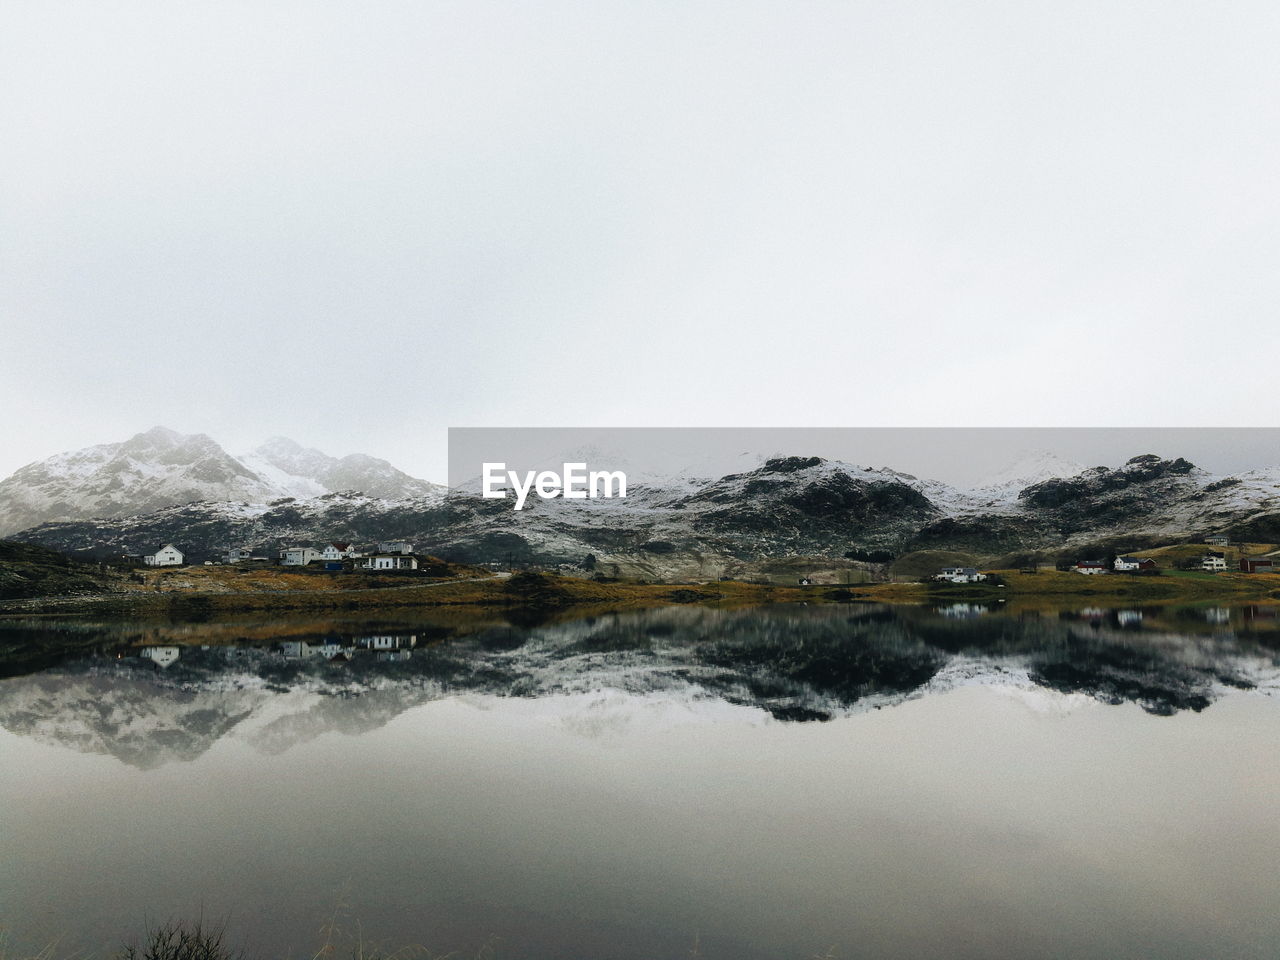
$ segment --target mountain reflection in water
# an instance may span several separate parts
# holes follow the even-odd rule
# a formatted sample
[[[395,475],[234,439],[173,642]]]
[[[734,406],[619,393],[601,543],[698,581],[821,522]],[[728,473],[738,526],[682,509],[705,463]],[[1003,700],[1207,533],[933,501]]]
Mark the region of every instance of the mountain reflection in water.
[[[1269,608],[1097,609],[1013,615],[969,603],[935,608],[830,605],[721,610],[685,606],[612,614],[541,626],[487,625],[441,639],[447,631],[410,622],[298,634],[284,621],[252,630],[254,643],[202,644],[190,628],[75,627],[78,647],[95,651],[0,682],[0,726],[14,733],[120,759],[142,769],[196,758],[233,731],[271,755],[330,731],[355,734],[378,728],[416,705],[459,694],[538,698],[605,689],[686,701],[717,701],[758,710],[781,721],[822,721],[888,706],[964,684],[1006,685],[1049,695],[1086,695],[1112,704],[1133,703],[1158,716],[1204,709],[1232,689],[1273,693],[1279,686],[1276,635]],[[46,646],[72,628],[29,623],[0,626],[0,640],[10,649]]]

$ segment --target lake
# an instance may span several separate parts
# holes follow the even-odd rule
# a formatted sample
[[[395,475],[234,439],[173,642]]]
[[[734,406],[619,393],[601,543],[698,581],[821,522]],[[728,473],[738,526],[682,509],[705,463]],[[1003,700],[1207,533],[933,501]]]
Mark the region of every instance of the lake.
[[[549,958],[1265,958],[1280,956],[1280,639],[1274,607],[1022,610],[955,604],[939,608],[837,605],[721,610],[682,606],[553,622],[409,619],[90,625],[6,622],[0,700],[0,916],[14,957],[56,941],[55,955],[111,953],[150,922],[204,915],[257,957],[311,957],[328,942],[387,953],[410,945],[462,957]]]

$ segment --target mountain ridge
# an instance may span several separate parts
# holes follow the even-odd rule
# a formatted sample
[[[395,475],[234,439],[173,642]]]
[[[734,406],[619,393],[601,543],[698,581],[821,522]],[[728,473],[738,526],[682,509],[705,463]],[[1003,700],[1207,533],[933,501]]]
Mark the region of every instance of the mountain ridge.
[[[207,434],[182,434],[161,425],[124,440],[61,453],[23,466],[0,482],[0,537],[45,523],[143,515],[185,503],[221,501],[264,504],[289,496],[318,496],[347,489],[391,498],[428,495],[438,486],[409,476],[386,461],[359,453],[337,458],[277,436],[245,459],[231,455]]]
[[[1092,467],[1074,476],[1042,478],[1013,497],[984,502],[973,494],[886,468],[871,468],[815,457],[771,457],[753,469],[707,481],[636,489],[626,500],[532,500],[519,512],[506,502],[425,485],[426,493],[394,498],[344,491],[258,503],[207,500],[170,505],[151,512],[102,519],[47,522],[22,531],[19,538],[70,552],[140,553],[171,540],[189,553],[189,560],[216,559],[230,542],[270,553],[288,545],[344,540],[366,543],[389,539],[410,540],[422,550],[456,562],[559,565],[659,579],[695,579],[740,575],[749,564],[792,557],[840,560],[872,552],[902,553],[917,550],[958,550],[992,556],[1128,538],[1131,543],[1226,531],[1250,532],[1259,540],[1280,539],[1280,471],[1252,471],[1239,477],[1216,477],[1181,458],[1141,454],[1117,468]],[[273,442],[280,469],[313,471],[338,459],[291,444]]]

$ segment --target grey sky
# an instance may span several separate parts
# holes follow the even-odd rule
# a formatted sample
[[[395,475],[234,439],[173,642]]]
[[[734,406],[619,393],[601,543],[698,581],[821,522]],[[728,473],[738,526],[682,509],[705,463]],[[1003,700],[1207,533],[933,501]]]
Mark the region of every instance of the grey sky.
[[[783,455],[818,456],[873,468],[886,467],[967,488],[985,483],[1011,465],[1023,466],[1048,454],[1085,466],[1118,466],[1134,456],[1153,453],[1167,457],[1183,456],[1212,474],[1231,474],[1280,465],[1280,428],[624,428],[620,429],[552,428],[525,429],[463,428],[449,431],[449,486],[478,485],[484,462],[501,462],[523,474],[530,469],[560,471],[564,461],[586,462],[589,469],[624,470],[633,481],[646,473],[661,476],[684,472],[700,477],[713,477],[756,468],[759,457]]]
[[[378,453],[417,475],[443,477],[448,425],[1272,425],[1280,244],[1280,12],[1270,3],[695,3],[19,2],[0,10],[0,474],[59,450],[122,438],[157,423],[212,434],[235,452],[277,433],[335,452]]]

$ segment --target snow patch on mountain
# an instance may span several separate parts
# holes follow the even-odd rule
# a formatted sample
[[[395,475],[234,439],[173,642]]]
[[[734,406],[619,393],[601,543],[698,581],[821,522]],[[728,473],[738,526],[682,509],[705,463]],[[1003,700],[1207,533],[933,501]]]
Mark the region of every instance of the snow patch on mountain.
[[[985,506],[996,504],[1013,504],[1021,490],[1046,480],[1072,477],[1086,471],[1086,465],[1063,457],[1046,450],[1029,450],[1020,454],[1010,463],[973,487],[969,494]]]

